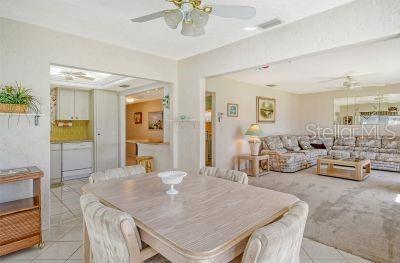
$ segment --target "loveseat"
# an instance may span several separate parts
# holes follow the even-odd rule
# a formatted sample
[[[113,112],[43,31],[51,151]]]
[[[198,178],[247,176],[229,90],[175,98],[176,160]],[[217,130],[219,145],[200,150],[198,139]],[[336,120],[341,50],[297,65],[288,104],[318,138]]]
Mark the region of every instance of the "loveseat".
[[[260,154],[268,154],[270,158],[270,170],[287,173],[294,172],[316,165],[318,157],[331,156],[337,158],[352,158],[371,159],[371,164],[373,169],[400,172],[400,137],[392,137],[386,136],[382,137],[370,136],[340,137],[336,138],[332,137],[320,137],[305,135],[282,135],[278,136],[269,136],[261,139]],[[262,162],[260,166],[265,166],[266,162]],[[305,144],[313,147],[304,148]]]

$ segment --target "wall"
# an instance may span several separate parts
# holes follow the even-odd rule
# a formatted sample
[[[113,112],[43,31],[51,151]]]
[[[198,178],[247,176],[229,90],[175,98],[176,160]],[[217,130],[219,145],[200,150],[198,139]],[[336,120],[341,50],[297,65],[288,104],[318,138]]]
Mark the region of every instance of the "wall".
[[[1,37],[0,56],[0,76],[1,84],[15,83],[17,81],[32,89],[34,94],[39,97],[42,103],[42,112],[45,116],[40,118],[40,126],[34,126],[32,119],[23,118],[19,119],[15,117],[10,120],[6,117],[0,117],[0,169],[33,165],[37,166],[43,170],[45,175],[42,181],[43,193],[43,207],[42,220],[44,228],[49,227],[50,215],[49,211],[50,153],[50,86],[49,67],[51,63],[142,78],[158,80],[176,84],[177,74],[177,62],[172,60],[75,36],[35,26],[0,18],[0,33]],[[16,186],[0,187],[0,201],[16,199],[30,194],[29,185],[24,184]]]
[[[365,96],[383,94],[399,93],[400,89],[400,83],[395,85],[389,85],[385,87],[372,87],[354,91],[338,91],[308,94],[300,95],[301,113],[301,122],[302,124],[301,131],[307,134],[307,125],[311,127],[316,125],[322,128],[333,128],[334,114],[334,98],[338,98],[358,96]],[[391,129],[400,135],[400,127],[391,127]],[[378,127],[381,134],[388,134],[388,131],[384,131],[384,127]],[[360,126],[351,126],[358,130],[355,130],[356,134],[360,132]],[[347,126],[335,128],[340,130],[350,128]],[[367,129],[375,129],[377,126],[368,126]]]
[[[149,139],[152,141],[163,141],[163,130],[149,130],[148,125],[148,112],[156,112],[163,111],[163,107],[162,100],[156,100],[154,101],[150,101],[132,104],[127,104],[126,109],[126,137],[128,140],[135,139]],[[138,112],[142,112],[142,124],[135,124],[134,117],[134,113]]]
[[[299,114],[300,105],[299,104],[299,95],[261,86],[244,83],[221,77],[215,78],[207,79],[206,84],[206,91],[215,92],[216,108],[216,112],[222,112],[224,116],[221,122],[215,121],[215,160],[215,166],[229,168],[233,168],[233,157],[238,154],[250,152],[246,136],[243,135],[251,124],[256,122],[256,96],[275,98],[277,103],[276,116],[276,123],[267,123],[261,124],[264,134],[268,135],[294,133],[298,132],[300,127]],[[239,118],[227,117],[227,103],[232,103],[239,104]]]
[[[178,164],[180,168],[200,167],[205,164],[204,129],[203,114],[205,105],[205,78],[225,74],[266,64],[276,63],[331,50],[339,49],[392,37],[398,35],[400,31],[400,0],[356,0],[340,7],[315,15],[293,23],[287,24],[259,35],[189,58],[179,61],[178,66],[178,115],[183,114],[199,119],[198,124],[188,127],[178,129]],[[315,105],[325,106],[321,102],[317,101]],[[186,145],[191,145],[190,149]]]

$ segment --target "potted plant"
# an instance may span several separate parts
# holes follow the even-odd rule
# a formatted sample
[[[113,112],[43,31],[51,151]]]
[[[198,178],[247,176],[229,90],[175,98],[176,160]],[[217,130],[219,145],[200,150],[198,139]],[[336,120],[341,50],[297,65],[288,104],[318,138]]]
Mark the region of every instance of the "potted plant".
[[[32,90],[26,88],[19,84],[17,84],[14,86],[10,85],[6,86],[0,90],[0,112],[3,113],[19,113],[17,114],[32,112],[38,114],[39,110],[40,103],[38,99],[32,95]]]

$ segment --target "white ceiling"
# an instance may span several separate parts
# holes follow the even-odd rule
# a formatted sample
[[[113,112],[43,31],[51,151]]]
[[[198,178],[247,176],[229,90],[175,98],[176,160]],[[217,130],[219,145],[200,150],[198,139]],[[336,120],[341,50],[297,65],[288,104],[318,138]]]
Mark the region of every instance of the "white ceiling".
[[[172,9],[173,5],[163,0],[47,0],[0,0],[0,17],[8,18],[57,30],[130,48],[175,59],[181,59],[219,47],[259,33],[261,31],[244,31],[245,27],[257,25],[278,17],[287,23],[295,21],[327,10],[354,0],[208,0],[202,3],[249,5],[257,8],[257,15],[253,19],[246,21],[216,17],[211,18],[206,28],[206,35],[194,38],[181,36],[180,30],[171,30],[165,24],[162,18],[143,24],[133,24],[130,19],[166,9]]]
[[[272,84],[279,85],[275,88],[282,90],[298,94],[320,92],[335,90],[340,90],[345,80],[341,79],[330,81],[326,81],[331,79],[348,75],[353,75],[355,80],[365,86],[378,86],[378,84],[391,84],[400,83],[400,38],[399,38],[358,47],[351,48],[344,50],[331,52],[323,54],[291,61],[270,65],[265,69],[252,69],[236,73],[225,75],[224,77],[247,83],[264,86]]]
[[[156,85],[156,83],[160,83],[160,87],[162,87],[162,83],[157,81],[123,76],[114,74],[104,73],[94,71],[68,67],[55,65],[50,65],[50,75],[51,85],[54,87],[59,87],[87,89],[101,89],[114,91],[119,92],[139,88],[145,86],[152,85]],[[73,73],[83,73],[85,77],[90,77],[95,79],[89,80],[76,77],[73,77],[73,79],[69,79],[64,76],[64,73],[74,76]],[[121,85],[125,85],[127,87],[121,87]]]
[[[131,104],[144,102],[148,101],[159,100],[163,99],[164,95],[164,89],[162,88],[157,88],[155,89],[149,90],[138,93],[133,94],[126,96],[126,100],[127,104]]]

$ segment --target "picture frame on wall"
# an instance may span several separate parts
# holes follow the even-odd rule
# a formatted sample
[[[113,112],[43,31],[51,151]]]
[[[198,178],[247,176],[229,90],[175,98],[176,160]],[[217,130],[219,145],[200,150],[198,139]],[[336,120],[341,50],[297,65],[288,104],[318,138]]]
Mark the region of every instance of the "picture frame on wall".
[[[134,123],[137,124],[142,124],[142,112],[135,112],[134,115]]]
[[[257,104],[256,102],[257,112],[257,122],[261,123],[264,122],[275,123],[276,119],[276,99],[272,98],[264,97],[258,97],[256,98]]]
[[[230,117],[238,117],[238,104],[228,103],[227,106],[227,116]]]
[[[149,112],[148,115],[148,129],[151,130],[163,130],[163,112],[161,111],[157,112]]]

